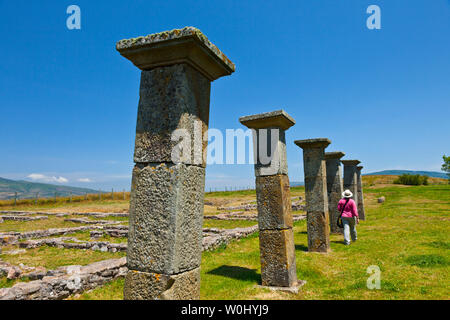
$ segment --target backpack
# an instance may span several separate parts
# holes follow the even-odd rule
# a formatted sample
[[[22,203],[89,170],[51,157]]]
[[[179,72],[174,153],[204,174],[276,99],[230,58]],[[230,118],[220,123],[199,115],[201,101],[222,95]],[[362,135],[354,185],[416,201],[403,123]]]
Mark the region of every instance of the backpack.
[[[345,208],[350,199],[351,198],[347,198],[347,199],[340,213],[340,215],[337,220],[337,225],[339,228],[343,228],[342,215]]]

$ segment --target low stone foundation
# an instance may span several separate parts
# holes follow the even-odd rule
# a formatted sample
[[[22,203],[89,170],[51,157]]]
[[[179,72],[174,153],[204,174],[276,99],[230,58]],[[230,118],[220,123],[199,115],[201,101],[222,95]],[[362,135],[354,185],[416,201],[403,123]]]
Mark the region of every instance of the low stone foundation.
[[[245,213],[241,212],[231,212],[223,213],[215,215],[206,215],[205,214],[204,219],[215,220],[238,221],[257,221],[258,219],[258,214],[256,213]],[[307,217],[304,215],[293,215],[293,221],[298,221],[303,220]]]
[[[43,220],[48,219],[48,216],[34,216],[16,215],[13,215],[9,216],[0,216],[0,220],[11,221],[28,221]]]
[[[99,238],[106,235],[112,237],[119,238],[124,237],[128,237],[128,233],[129,227],[127,226],[118,225],[116,226],[98,230],[94,230],[90,232],[90,237],[96,239],[94,238]]]
[[[22,248],[31,249],[46,245],[54,247],[72,249],[96,250],[104,252],[110,252],[127,251],[127,243],[112,243],[105,241],[82,241],[72,237],[63,237],[61,238],[53,238],[37,240],[30,240],[19,243],[19,247]],[[245,237],[258,231],[257,225],[245,228],[226,229],[208,228],[203,229],[202,251],[212,250],[222,245],[226,244],[235,239],[240,239]],[[103,232],[109,230],[105,230],[101,231],[91,231],[97,235],[103,235]],[[114,232],[119,232],[128,233],[128,230],[117,230]]]
[[[90,220],[86,218],[66,218],[68,219],[64,219],[64,221],[69,222],[77,223],[82,224],[107,224],[111,223],[111,221],[103,220]]]
[[[217,207],[217,210],[222,211],[242,210],[247,211],[253,210],[257,210],[257,205],[255,204],[243,204],[245,205],[235,206],[231,206],[227,207],[223,206],[221,207]]]
[[[239,206],[231,206],[227,207],[223,206],[221,207],[217,207],[217,210],[222,211],[226,211],[241,210],[248,211],[257,210],[257,204],[243,204]],[[306,205],[302,197],[295,197],[292,199],[299,199],[296,201],[292,201],[292,211],[304,211],[306,207]]]
[[[60,213],[48,212],[43,212],[39,211],[35,212],[29,211],[0,211],[0,214],[13,215],[37,215],[58,216],[78,215],[85,216],[91,216],[100,218],[109,217],[127,217],[130,215],[126,212],[118,213],[114,213],[92,212],[64,212]]]
[[[71,249],[88,249],[96,251],[111,252],[126,251],[127,247],[127,243],[112,243],[105,241],[95,242],[97,241],[81,241],[76,238],[49,238],[51,239],[34,240],[30,240],[23,242],[19,243],[19,247],[29,249],[36,248],[44,245],[53,247]],[[71,241],[73,242],[66,242]]]
[[[45,274],[53,274],[53,276],[45,276],[40,280],[19,283],[10,288],[4,288],[0,289],[0,300],[60,300],[68,297],[71,295],[83,292],[95,288],[119,277],[125,276],[127,272],[126,263],[126,257],[123,258],[106,260],[93,263],[86,266],[70,266],[59,268],[54,271],[49,271]]]
[[[47,273],[46,268],[38,267],[29,267],[22,264],[16,266],[0,260],[0,277],[6,276],[10,280],[17,279],[21,277],[26,277],[31,280],[36,280],[44,277]]]
[[[54,236],[64,235],[78,232],[83,231],[98,229],[102,229],[106,226],[91,225],[93,226],[84,226],[69,228],[59,228],[44,230],[40,230],[25,232],[10,232],[0,233],[0,245],[7,245],[16,244],[20,240],[42,238],[46,238]],[[117,224],[121,222],[109,222],[109,224]]]
[[[258,226],[256,225],[251,227],[243,228],[227,229],[205,228],[203,230],[202,250],[204,251],[213,250],[219,246],[227,244],[234,239],[240,239],[248,236],[258,231]]]

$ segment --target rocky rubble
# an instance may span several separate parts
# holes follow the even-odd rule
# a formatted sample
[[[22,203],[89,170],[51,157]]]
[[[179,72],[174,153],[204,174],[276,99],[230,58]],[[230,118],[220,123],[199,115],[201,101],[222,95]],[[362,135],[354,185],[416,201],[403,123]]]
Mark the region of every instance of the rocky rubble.
[[[45,212],[37,211],[39,212],[23,211],[0,211],[0,214],[15,215],[37,215],[58,216],[60,217],[65,216],[72,215],[91,216],[100,218],[109,217],[128,217],[129,214],[127,212],[121,213],[114,213],[92,212],[67,212],[59,213],[49,212]]]
[[[110,213],[92,212],[83,213],[81,212],[75,212],[69,214],[74,215],[91,216],[99,218],[112,217],[128,217],[129,215],[129,213],[128,212],[118,213]]]
[[[106,260],[98,262],[85,266],[69,266],[63,267],[53,270],[46,270],[43,268],[34,268],[22,266],[13,266],[0,260],[0,276],[6,275],[11,279],[15,279],[21,277],[26,277],[33,281],[19,283],[10,288],[4,288],[0,289],[0,300],[60,300],[81,292],[95,288],[118,277],[121,277],[127,274],[126,261],[126,257],[123,258]],[[223,229],[210,228],[204,229],[202,250],[212,250],[235,239],[239,239],[245,237],[258,231],[257,225],[247,228]],[[126,244],[114,244],[106,242],[88,242],[78,241],[74,238],[57,238],[55,239],[29,240],[20,244],[21,247],[32,248],[40,245],[87,246],[92,250],[96,250],[95,245],[99,248],[114,248],[120,247],[120,250],[126,250]],[[73,243],[67,243],[63,241],[77,241]]]
[[[126,257],[118,259],[105,260],[93,263],[86,266],[68,266],[57,269],[53,271],[47,271],[45,276],[40,280],[19,283],[10,288],[4,288],[0,289],[0,300],[60,300],[68,297],[73,294],[80,293],[84,291],[92,289],[114,279],[125,275],[127,271],[126,264]]]
[[[10,280],[17,279],[21,277],[25,277],[31,280],[35,280],[46,275],[46,269],[41,267],[34,268],[36,267],[29,267],[22,264],[15,266],[1,260],[0,261],[0,277],[6,276]]]
[[[306,205],[303,200],[298,200],[300,201],[293,201],[292,204],[292,211],[305,211],[306,207]]]
[[[222,211],[244,210],[245,211],[257,210],[257,204],[252,201],[250,202],[240,204],[242,205],[236,206],[223,206],[217,207],[217,210]],[[306,205],[302,197],[292,197],[292,210],[295,211],[304,211],[306,207]]]
[[[243,228],[228,229],[206,228],[203,229],[203,233],[202,250],[205,251],[212,250],[220,246],[229,242],[234,239],[239,239],[245,237],[258,231],[258,226],[256,225],[251,227]]]
[[[30,249],[39,247],[44,245],[54,247],[60,248],[75,249],[88,249],[96,251],[111,252],[126,251],[127,247],[126,243],[112,243],[104,241],[81,241],[76,238],[66,238],[53,238],[37,240],[30,240],[19,243],[19,248],[25,248]],[[71,241],[73,242],[66,242]]]
[[[43,220],[48,219],[48,216],[35,216],[17,215],[2,215],[4,216],[0,216],[0,220],[21,221],[28,221]]]
[[[90,220],[86,218],[67,218],[63,221],[70,222],[84,224],[106,224],[110,223],[110,221],[104,220]]]
[[[40,230],[24,232],[8,232],[0,233],[0,245],[15,244],[20,240],[28,239],[45,238],[56,236],[69,234],[84,231],[98,229],[100,230],[109,225],[115,225],[121,222],[108,222],[108,225],[100,226],[96,225],[88,226],[84,226],[68,228],[57,228],[45,230]]]
[[[105,241],[82,241],[72,237],[62,237],[60,238],[54,238],[35,240],[30,240],[19,243],[19,247],[22,248],[31,249],[46,245],[54,247],[72,249],[96,250],[104,252],[110,252],[127,251],[127,243],[112,243]],[[255,226],[244,228],[227,229],[207,228],[203,228],[203,243],[202,241],[203,250],[211,250],[223,244],[229,243],[232,239],[239,239],[247,236],[259,230],[255,224]],[[117,231],[128,232],[128,230],[115,230]],[[298,218],[305,218],[303,215]]]
[[[90,237],[93,238],[99,238],[106,235],[117,238],[124,237],[128,237],[128,226],[117,225],[117,226],[107,228],[99,230],[94,230],[90,232]]]
[[[255,204],[243,204],[239,206],[231,206],[227,207],[221,206],[222,207],[217,207],[217,210],[222,211],[242,210],[246,211],[255,210],[257,209],[257,205]]]
[[[253,221],[257,221],[258,219],[258,214],[256,213],[245,213],[241,211],[242,212],[232,212],[222,213],[215,215],[208,215],[204,216],[204,219],[215,220],[224,220],[233,221],[240,220]],[[294,222],[295,221],[297,221],[305,219],[305,216],[301,215],[293,215]]]

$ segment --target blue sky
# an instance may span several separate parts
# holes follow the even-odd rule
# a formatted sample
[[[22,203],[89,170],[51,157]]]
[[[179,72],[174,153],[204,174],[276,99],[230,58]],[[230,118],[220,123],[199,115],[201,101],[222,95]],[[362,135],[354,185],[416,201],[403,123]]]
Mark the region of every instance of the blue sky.
[[[236,73],[212,83],[210,127],[222,130],[244,127],[237,122],[240,116],[282,109],[286,110],[298,123],[286,132],[290,181],[303,181],[302,153],[293,140],[328,136],[333,141],[327,151],[341,150],[347,153],[347,159],[361,159],[367,173],[385,169],[440,170],[443,153],[450,154],[450,0],[395,1],[365,0],[267,1],[169,1],[47,1],[1,0],[0,5],[0,35],[3,43],[0,52],[0,133],[2,140],[0,156],[0,176],[5,178],[34,180],[105,189],[130,189],[140,71],[114,49],[117,40],[188,26],[196,26],[236,64]],[[212,165],[207,168],[206,186],[246,186],[254,183],[253,165]],[[370,30],[366,27],[367,7],[372,4],[381,7],[381,30]],[[71,3],[81,7],[81,30],[68,30],[66,9]]]

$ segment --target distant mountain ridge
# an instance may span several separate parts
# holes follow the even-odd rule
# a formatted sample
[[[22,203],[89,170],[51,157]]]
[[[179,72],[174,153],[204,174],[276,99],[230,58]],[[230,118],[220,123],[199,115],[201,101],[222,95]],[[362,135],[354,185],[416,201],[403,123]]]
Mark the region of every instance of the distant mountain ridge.
[[[13,199],[16,191],[19,199],[25,199],[34,198],[38,192],[39,194],[39,198],[45,198],[54,197],[56,192],[58,197],[62,197],[71,195],[84,195],[85,193],[94,194],[99,192],[92,189],[75,187],[58,185],[40,183],[36,183],[27,181],[18,181],[6,179],[0,177],[0,200]]]
[[[402,170],[383,170],[385,171],[381,171],[372,173],[362,174],[365,175],[399,175],[406,174],[417,175],[415,174],[423,175],[435,178],[441,178],[446,179],[448,178],[446,174],[442,172],[426,171],[422,171]]]

